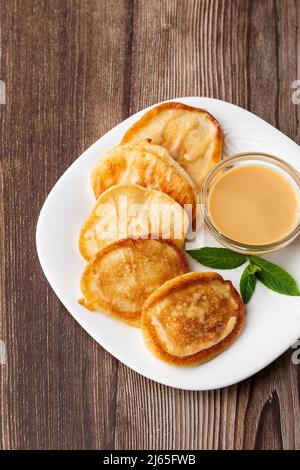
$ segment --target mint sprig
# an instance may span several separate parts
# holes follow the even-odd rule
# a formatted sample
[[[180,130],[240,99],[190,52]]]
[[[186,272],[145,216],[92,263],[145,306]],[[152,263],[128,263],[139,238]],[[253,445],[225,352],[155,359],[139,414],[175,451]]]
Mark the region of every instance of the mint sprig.
[[[241,295],[245,304],[249,302],[255,290],[257,279],[261,282],[268,288],[275,292],[285,295],[292,296],[300,296],[299,289],[295,280],[289,273],[279,266],[260,257],[256,256],[249,256],[242,254],[223,248],[206,247],[194,250],[188,250],[187,253],[204,266],[216,269],[233,269],[243,265],[248,259],[248,264],[242,274],[240,281],[240,287]]]
[[[239,267],[247,261],[247,256],[243,254],[231,251],[231,250],[223,248],[206,247],[201,249],[191,250],[187,250],[188,254],[197,261],[204,266],[216,269],[233,269]]]
[[[293,296],[299,296],[300,294],[296,281],[293,278],[289,273],[279,266],[264,259],[256,256],[251,256],[251,263],[259,269],[256,271],[256,275],[259,280],[267,287],[275,292],[286,295]]]
[[[245,304],[249,302],[254,292],[256,285],[257,278],[256,277],[256,273],[260,268],[256,266],[251,263],[249,263],[243,272],[240,281],[240,289],[241,295]]]

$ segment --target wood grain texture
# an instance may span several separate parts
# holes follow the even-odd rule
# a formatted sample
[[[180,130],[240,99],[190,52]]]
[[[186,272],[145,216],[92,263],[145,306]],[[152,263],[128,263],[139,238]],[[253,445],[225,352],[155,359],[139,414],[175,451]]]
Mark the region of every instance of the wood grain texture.
[[[299,143],[299,107],[291,102],[292,82],[300,77],[300,0],[291,0],[0,0],[1,49],[0,78],[6,82],[6,105],[0,105],[0,277],[0,338],[7,344],[8,364],[0,367],[0,447],[8,449],[300,449],[299,368],[291,363],[291,350],[257,375],[235,386],[208,392],[186,392],[165,387],[147,380],[120,364],[92,340],[75,322],[60,303],[48,285],[39,267],[35,247],[35,228],[39,211],[48,192],[61,174],[96,139],[131,113],[160,100],[181,96],[204,95],[227,100],[251,110],[282,130]]]

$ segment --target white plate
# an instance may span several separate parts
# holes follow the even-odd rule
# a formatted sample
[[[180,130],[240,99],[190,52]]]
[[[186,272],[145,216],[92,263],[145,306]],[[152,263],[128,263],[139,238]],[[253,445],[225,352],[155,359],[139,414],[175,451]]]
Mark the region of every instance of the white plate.
[[[89,184],[91,170],[105,152],[118,143],[125,132],[147,110],[143,110],[121,123],[102,137],[72,164],[55,185],[45,202],[39,217],[36,236],[38,255],[45,274],[54,291],[66,308],[84,329],[104,348],[123,363],[144,376],[163,384],[183,389],[194,390],[204,390],[220,388],[240,381],[259,371],[273,361],[294,343],[300,335],[300,298],[283,296],[272,292],[258,283],[255,295],[247,306],[246,323],[244,330],[239,338],[228,350],[209,362],[200,366],[181,368],[167,365],[154,358],[144,345],[140,330],[126,325],[105,315],[89,312],[76,302],[80,297],[79,280],[85,264],[78,251],[77,242],[80,229],[95,202]],[[300,147],[279,131],[250,112],[229,103],[209,98],[189,97],[175,100],[193,106],[205,108],[217,118],[223,127],[225,138],[225,154],[247,151],[263,151],[275,154],[286,160],[300,170]],[[300,238],[287,248],[268,257],[292,273],[300,285]],[[234,270],[219,272],[226,278],[230,279],[237,288],[243,267]],[[191,269],[199,271],[206,269],[190,259]],[[206,234],[205,246],[217,244]]]

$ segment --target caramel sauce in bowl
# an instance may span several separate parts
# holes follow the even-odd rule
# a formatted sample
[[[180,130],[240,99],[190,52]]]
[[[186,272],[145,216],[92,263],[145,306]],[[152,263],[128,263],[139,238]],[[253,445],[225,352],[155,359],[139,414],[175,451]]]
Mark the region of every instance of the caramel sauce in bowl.
[[[260,254],[274,251],[286,246],[294,240],[300,233],[300,175],[297,170],[280,158],[264,153],[243,153],[224,159],[210,171],[204,182],[201,192],[201,205],[206,227],[216,240],[226,247],[236,251],[248,254]]]

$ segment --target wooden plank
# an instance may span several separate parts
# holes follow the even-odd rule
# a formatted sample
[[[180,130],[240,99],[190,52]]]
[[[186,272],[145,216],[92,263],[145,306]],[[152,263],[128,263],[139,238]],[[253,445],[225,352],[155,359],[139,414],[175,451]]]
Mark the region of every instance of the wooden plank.
[[[3,189],[3,175],[1,163],[0,164],[0,252],[2,261],[0,264],[0,391],[0,439],[5,447],[8,445],[8,436],[6,432],[9,422],[9,418],[7,405],[8,393],[8,366],[7,364],[8,360],[7,345],[7,321],[5,301],[4,295],[3,295],[5,283],[6,267],[3,261],[4,247],[4,226],[5,222],[4,219],[3,196],[4,196]]]
[[[0,339],[6,340],[8,364],[0,367],[0,447],[4,449],[62,448],[145,449],[300,449],[299,414],[299,369],[291,363],[291,351],[249,380],[225,389],[201,393],[180,391],[153,383],[121,365],[84,333],[58,301],[41,272],[35,249],[35,230],[38,213],[47,194],[58,178],[76,157],[100,136],[131,113],[163,99],[182,96],[205,95],[223,99],[250,109],[300,142],[298,123],[300,106],[295,106],[291,99],[291,83],[299,77],[299,24],[300,2],[288,0],[94,0],[0,0],[1,53],[0,78],[6,82],[7,98],[5,106],[0,105],[0,323]]]
[[[1,246],[1,259],[4,269],[4,293],[1,286],[1,297],[6,299],[5,307],[1,304],[2,331],[7,341],[9,360],[7,371],[7,386],[1,389],[3,414],[2,418],[1,447],[6,449],[61,448],[112,448],[114,432],[117,362],[88,336],[64,309],[49,286],[39,266],[35,246],[35,231],[38,214],[48,192],[61,174],[96,139],[124,118],[123,100],[126,31],[122,20],[126,14],[126,2],[120,0],[108,1],[86,0],[9,0],[1,0],[2,53],[1,78],[6,82],[7,104],[0,107],[1,119],[1,170],[3,174],[3,214],[0,228],[4,230],[4,247]]]
[[[290,93],[291,82],[296,78],[296,49],[299,45],[296,26],[299,3],[286,1],[282,2],[233,0],[219,1],[180,1],[166,0],[155,2],[135,1],[133,16],[133,38],[130,112],[134,112],[160,100],[183,96],[204,95],[219,98],[248,108],[295,138],[298,132],[295,107],[291,104]],[[217,391],[198,393],[180,391],[154,384],[122,366],[119,371],[116,431],[116,447],[120,449],[128,448],[161,449],[246,449],[299,448],[299,383],[296,367],[291,364],[291,351],[265,370],[241,384]]]

